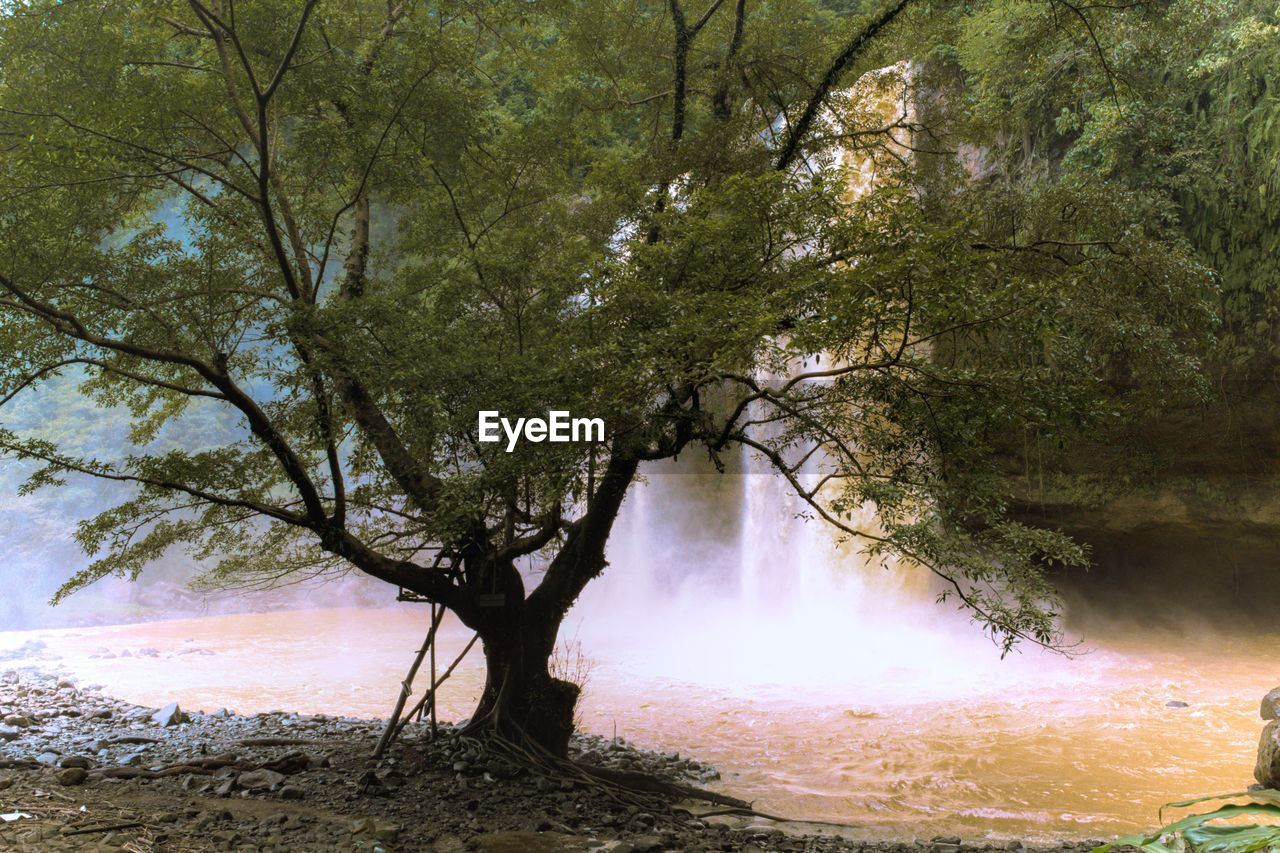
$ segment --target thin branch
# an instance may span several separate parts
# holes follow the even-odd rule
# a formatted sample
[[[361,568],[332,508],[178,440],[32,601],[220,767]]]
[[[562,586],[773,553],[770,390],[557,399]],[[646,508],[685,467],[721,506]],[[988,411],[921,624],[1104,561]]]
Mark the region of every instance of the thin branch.
[[[890,24],[907,8],[912,0],[897,0],[865,26],[835,58],[811,95],[799,118],[791,127],[783,142],[776,161],[776,169],[785,170],[791,166],[801,151],[806,136],[828,97],[852,62],[862,54],[882,30]]]

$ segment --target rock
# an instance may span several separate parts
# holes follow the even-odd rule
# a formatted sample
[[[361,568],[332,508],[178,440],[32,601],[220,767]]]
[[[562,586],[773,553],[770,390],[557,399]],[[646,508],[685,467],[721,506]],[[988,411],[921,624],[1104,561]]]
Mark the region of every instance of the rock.
[[[1263,720],[1275,720],[1280,718],[1280,686],[1272,690],[1262,699],[1260,709],[1260,715]]]
[[[20,737],[22,733],[18,728],[6,725],[0,725],[0,741],[11,741]]]
[[[260,769],[241,773],[236,779],[237,786],[250,791],[273,789],[285,780],[285,775],[268,769]]]
[[[32,720],[24,715],[16,714],[9,714],[3,717],[3,723],[8,726],[19,728],[26,728],[32,725]]]
[[[138,651],[138,657],[159,657],[159,650],[151,647],[144,647]]]
[[[1168,708],[1177,709],[1189,707],[1189,703],[1179,700],[1170,700],[1164,705]]]
[[[81,756],[65,756],[60,759],[59,766],[65,769],[83,769],[87,770],[92,767],[92,763],[87,757]]]
[[[649,853],[662,850],[664,845],[659,837],[651,835],[636,836],[629,842],[625,842],[614,848],[614,853]]]
[[[47,751],[34,756],[39,763],[49,765],[55,765],[58,761],[59,756],[57,752]]]
[[[170,703],[158,711],[151,715],[151,721],[160,726],[169,727],[183,723],[189,722],[189,718],[181,710],[177,703]]]
[[[88,772],[84,768],[78,767],[73,767],[59,771],[56,775],[57,781],[64,786],[72,786],[84,784],[88,777]]]
[[[74,689],[76,686],[76,682],[72,679],[68,677],[62,677],[57,680],[56,685],[59,688],[69,688]]]
[[[295,786],[283,786],[278,793],[281,799],[288,800],[301,800],[305,798],[305,792],[302,788]]]
[[[1256,781],[1267,788],[1280,788],[1280,719],[1270,721],[1264,728],[1260,740],[1254,774]]]

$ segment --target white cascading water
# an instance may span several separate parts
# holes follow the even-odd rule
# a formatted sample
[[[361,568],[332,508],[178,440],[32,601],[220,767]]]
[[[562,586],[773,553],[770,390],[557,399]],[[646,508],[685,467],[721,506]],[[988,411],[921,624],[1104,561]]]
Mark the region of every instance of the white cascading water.
[[[1033,648],[1004,662],[980,629],[950,603],[939,605],[927,571],[905,560],[865,555],[862,542],[838,542],[835,530],[815,516],[786,480],[753,451],[744,449],[736,458],[726,459],[723,474],[693,449],[678,460],[650,465],[627,499],[611,540],[608,570],[585,593],[561,635],[589,640],[588,646],[640,676],[759,693],[772,688],[787,698],[832,700],[832,690],[863,702],[903,703],[996,690],[1013,680],[1070,678],[1065,662]],[[876,530],[874,507],[867,506],[855,522],[862,530]],[[806,476],[818,477],[816,460]]]

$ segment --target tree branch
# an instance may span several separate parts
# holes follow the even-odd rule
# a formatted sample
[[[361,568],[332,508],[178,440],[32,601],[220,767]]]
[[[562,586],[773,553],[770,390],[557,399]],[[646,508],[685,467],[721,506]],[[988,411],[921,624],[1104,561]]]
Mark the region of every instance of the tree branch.
[[[776,161],[776,169],[783,170],[789,168],[801,151],[804,139],[823,106],[825,101],[853,60],[860,56],[881,31],[896,19],[906,8],[912,0],[896,0],[893,4],[865,26],[834,59],[808,101],[799,118],[792,126],[784,140]]]

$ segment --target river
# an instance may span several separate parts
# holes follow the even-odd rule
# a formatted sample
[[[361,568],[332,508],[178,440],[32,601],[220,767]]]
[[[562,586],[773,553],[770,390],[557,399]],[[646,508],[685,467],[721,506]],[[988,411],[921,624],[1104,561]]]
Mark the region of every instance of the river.
[[[1280,637],[1226,639],[1132,632],[1087,639],[1087,653],[1072,660],[1031,650],[988,666],[946,664],[947,679],[930,660],[870,669],[854,650],[814,650],[813,658],[832,669],[830,678],[815,680],[814,670],[789,651],[802,678],[769,677],[784,671],[765,657],[755,679],[739,662],[717,668],[715,648],[695,648],[686,642],[637,644],[634,635],[592,640],[581,723],[592,732],[623,736],[639,745],[696,756],[719,767],[724,778],[712,787],[749,798],[766,811],[856,824],[867,837],[934,837],[1063,839],[1096,838],[1152,826],[1161,803],[1193,795],[1242,789],[1250,782],[1261,695],[1280,682],[1280,668],[1265,650],[1277,648]],[[380,610],[319,610],[219,616],[106,627],[0,632],[0,652],[36,639],[46,643],[42,664],[100,684],[123,699],[156,706],[173,700],[194,711],[229,707],[242,713],[278,709],[385,717],[428,621],[423,606],[402,605]],[[480,655],[475,651],[443,691],[441,717],[466,717],[481,685]],[[445,623],[440,665],[470,637],[460,625]],[[831,661],[847,660],[868,678],[843,678]]]

